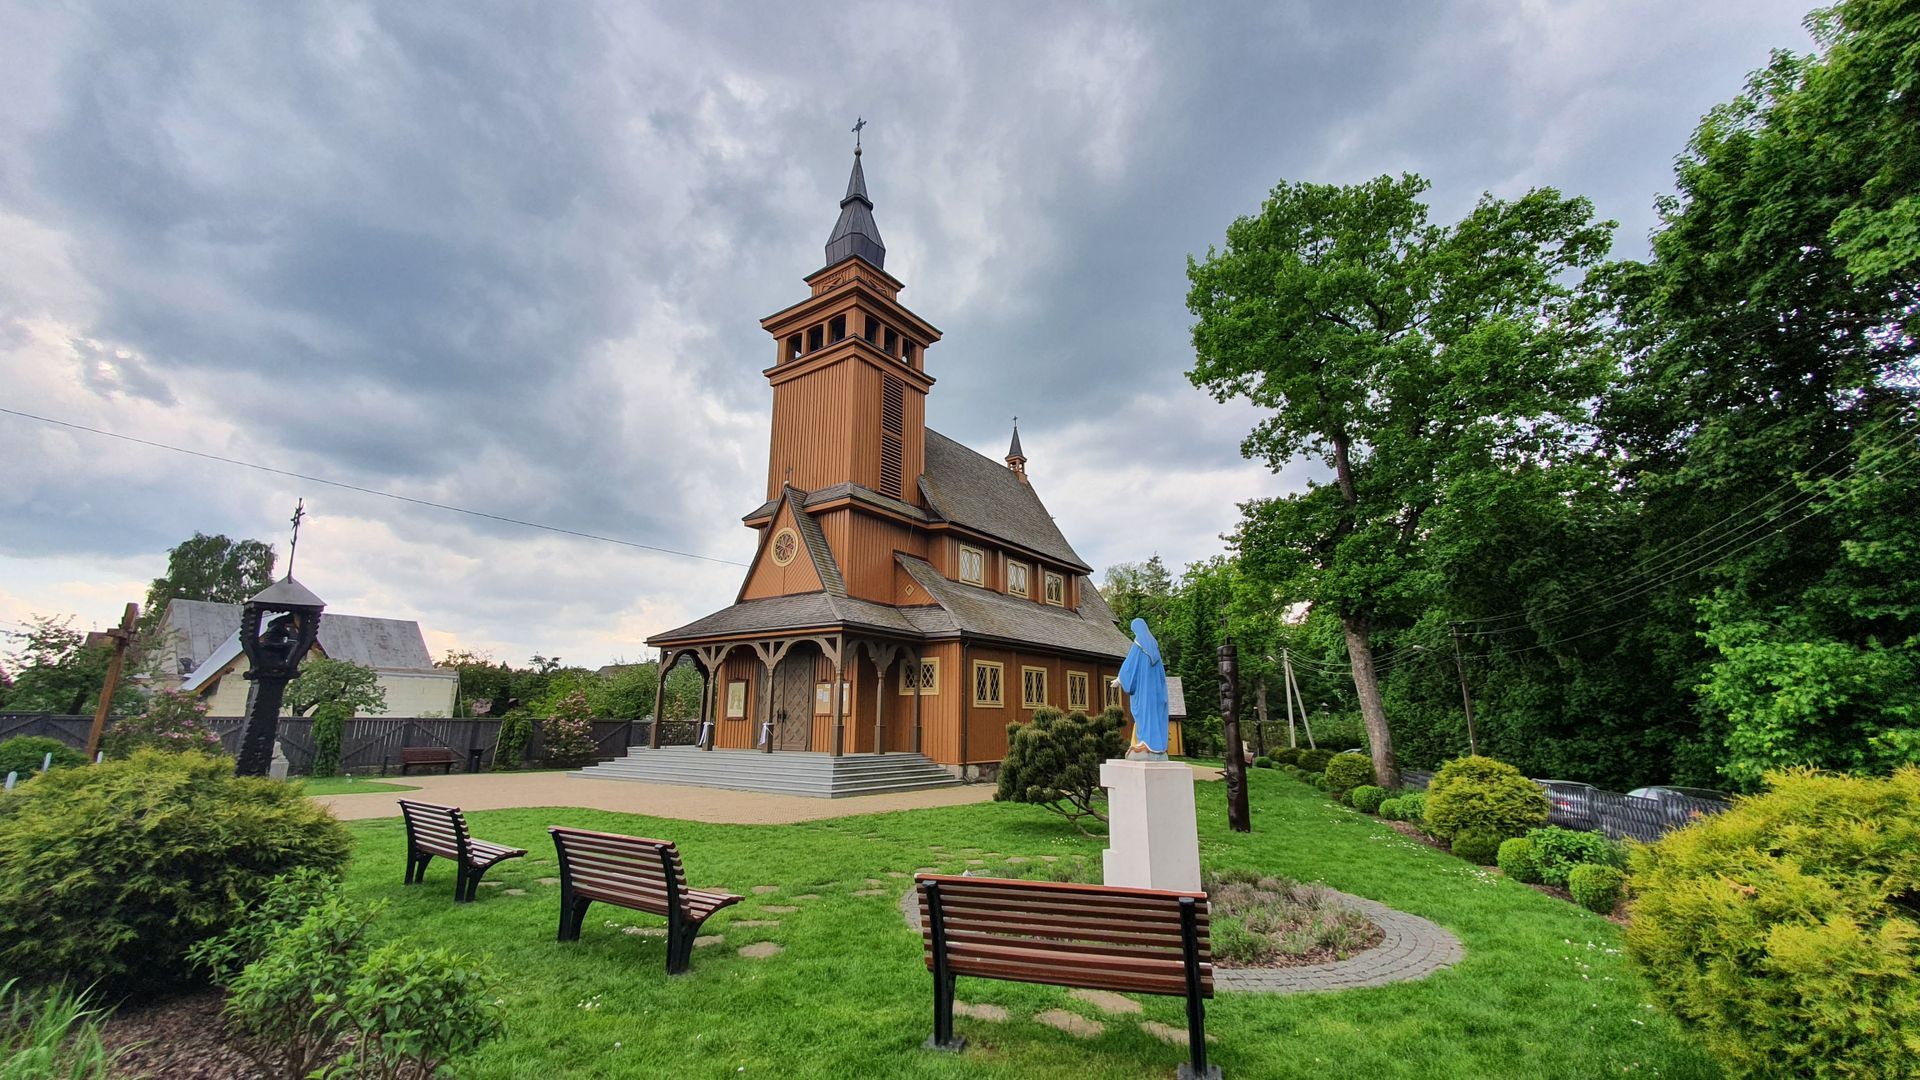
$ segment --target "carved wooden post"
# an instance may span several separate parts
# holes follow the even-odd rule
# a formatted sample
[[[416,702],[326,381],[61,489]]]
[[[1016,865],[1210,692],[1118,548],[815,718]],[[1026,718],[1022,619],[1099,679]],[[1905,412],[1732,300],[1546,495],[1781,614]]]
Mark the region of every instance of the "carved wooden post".
[[[125,607],[122,620],[117,628],[106,632],[112,643],[112,651],[102,689],[89,731],[85,752],[88,763],[93,762],[99,753],[101,741],[112,700],[120,679],[126,652],[134,634],[139,612],[138,604],[128,603]]]
[[[843,661],[846,655],[846,639],[843,635],[835,638],[829,657],[832,662],[832,680],[830,688],[832,703],[833,731],[831,753],[835,758],[844,754],[844,697],[842,693]]]
[[[671,662],[678,659],[678,654],[663,650],[659,662],[656,697],[653,722],[650,729],[648,747],[651,751],[659,749],[661,744],[661,732],[665,719],[665,687]]]

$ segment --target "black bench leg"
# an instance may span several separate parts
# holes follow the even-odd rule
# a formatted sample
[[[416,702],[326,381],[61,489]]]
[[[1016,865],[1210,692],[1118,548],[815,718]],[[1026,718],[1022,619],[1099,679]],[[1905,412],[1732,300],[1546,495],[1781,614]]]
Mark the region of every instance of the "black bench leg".
[[[563,890],[558,941],[574,941],[579,939],[585,915],[592,900],[574,898],[569,892]]]
[[[691,949],[702,923],[685,921],[671,917],[668,936],[667,971],[669,975],[682,974],[689,970]]]
[[[934,1019],[933,1032],[922,1048],[958,1052],[964,1049],[966,1041],[953,1035],[953,1017],[955,976],[949,969],[944,922],[944,911],[938,883],[930,882],[924,886],[932,935],[934,1002]]]
[[[1208,1066],[1204,1020],[1204,1002],[1198,955],[1197,916],[1195,900],[1184,897],[1179,900],[1182,929],[1183,958],[1185,971],[1189,1050],[1189,1062],[1181,1064],[1177,1072],[1177,1080],[1220,1080],[1221,1072],[1217,1066]]]
[[[464,865],[459,865],[457,870],[455,894],[455,900],[462,903],[467,902],[471,899],[470,892],[470,878],[474,876],[472,871]]]

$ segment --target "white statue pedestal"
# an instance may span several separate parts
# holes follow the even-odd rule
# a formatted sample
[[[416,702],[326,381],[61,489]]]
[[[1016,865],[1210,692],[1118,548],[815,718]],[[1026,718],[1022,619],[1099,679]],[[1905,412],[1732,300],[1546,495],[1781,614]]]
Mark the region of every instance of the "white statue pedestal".
[[[1106,885],[1184,891],[1201,890],[1193,770],[1182,762],[1111,760],[1101,765],[1100,783],[1110,791],[1108,807],[1110,846],[1104,853],[1104,881]]]

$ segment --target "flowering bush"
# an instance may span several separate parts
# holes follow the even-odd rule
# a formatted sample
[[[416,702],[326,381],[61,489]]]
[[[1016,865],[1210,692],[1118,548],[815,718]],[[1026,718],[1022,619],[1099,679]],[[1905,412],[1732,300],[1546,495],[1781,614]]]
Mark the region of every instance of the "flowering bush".
[[[582,765],[592,762],[597,753],[597,745],[593,737],[591,708],[584,691],[576,690],[563,697],[545,723],[545,757],[549,763],[564,766]]]
[[[221,742],[205,721],[206,704],[196,696],[173,691],[162,691],[151,696],[145,713],[116,721],[103,736],[102,747],[110,758],[126,758],[139,749],[155,749],[170,752],[195,751],[214,754],[223,753]]]

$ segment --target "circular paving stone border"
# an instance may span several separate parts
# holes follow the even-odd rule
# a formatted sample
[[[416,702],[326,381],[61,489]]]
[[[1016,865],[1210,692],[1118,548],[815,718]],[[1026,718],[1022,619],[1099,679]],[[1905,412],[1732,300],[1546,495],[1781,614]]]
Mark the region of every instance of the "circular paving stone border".
[[[1282,968],[1214,968],[1216,991],[1283,993],[1316,992],[1373,987],[1419,979],[1462,961],[1465,948],[1453,934],[1429,920],[1393,909],[1379,902],[1328,888],[1327,893],[1370,919],[1384,931],[1380,945],[1344,960]],[[909,929],[921,932],[916,894],[910,889],[900,898],[899,909]]]

